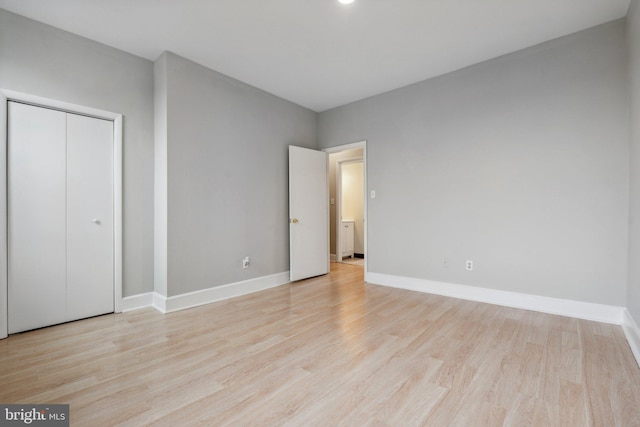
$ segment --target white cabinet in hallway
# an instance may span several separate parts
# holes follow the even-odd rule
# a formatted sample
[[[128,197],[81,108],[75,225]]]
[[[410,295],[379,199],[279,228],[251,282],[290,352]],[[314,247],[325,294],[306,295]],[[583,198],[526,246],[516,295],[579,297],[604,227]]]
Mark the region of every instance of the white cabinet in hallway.
[[[51,109],[13,102],[9,102],[8,115],[8,183],[8,322],[9,334],[114,311],[114,231],[113,122]]]
[[[342,233],[341,237],[342,251],[342,258],[349,257],[354,257],[354,221],[342,221]]]

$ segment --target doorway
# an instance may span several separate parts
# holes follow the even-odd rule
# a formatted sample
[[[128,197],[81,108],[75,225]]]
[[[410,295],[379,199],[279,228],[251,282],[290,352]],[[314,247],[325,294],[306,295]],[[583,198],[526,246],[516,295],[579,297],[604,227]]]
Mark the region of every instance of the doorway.
[[[357,265],[364,265],[364,173],[363,162],[361,158],[355,160],[351,159],[338,161],[336,171],[336,215],[340,232],[336,234],[337,242],[336,249],[337,261]]]
[[[332,262],[344,262],[363,266],[366,274],[367,268],[367,225],[366,216],[367,208],[366,185],[366,141],[334,147],[323,150],[328,153],[329,164],[330,222],[330,258]]]
[[[290,278],[292,282],[306,278],[328,273],[331,261],[338,261],[338,253],[342,254],[341,244],[344,239],[340,237],[342,222],[342,197],[338,195],[342,189],[335,184],[342,181],[342,173],[337,174],[337,168],[341,169],[342,163],[358,163],[360,168],[360,196],[361,204],[360,213],[351,220],[353,242],[350,259],[364,268],[365,280],[367,273],[367,226],[366,217],[367,213],[366,186],[366,141],[324,149],[320,151],[301,147],[289,146],[289,232]],[[357,235],[359,239],[357,246],[355,240]]]

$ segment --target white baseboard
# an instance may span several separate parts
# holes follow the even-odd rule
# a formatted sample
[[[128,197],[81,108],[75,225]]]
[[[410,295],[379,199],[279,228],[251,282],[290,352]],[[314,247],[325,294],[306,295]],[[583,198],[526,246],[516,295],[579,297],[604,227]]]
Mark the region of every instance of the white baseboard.
[[[148,293],[144,293],[123,298],[123,303],[122,310],[123,312],[135,310],[151,306],[153,299],[153,291]]]
[[[166,297],[155,292],[140,294],[124,298],[123,303],[123,311],[129,311],[148,307],[152,307],[163,313],[167,313],[223,300],[279,286],[290,283],[289,271],[275,274],[210,288],[174,296]]]
[[[625,309],[624,314],[622,326],[627,340],[638,365],[640,368],[640,329],[635,321],[627,309]]]
[[[151,306],[157,310],[163,313],[166,313],[166,305],[167,297],[164,296],[154,291]]]
[[[463,299],[559,315],[613,324],[622,325],[624,308],[615,306],[569,300],[526,294],[455,284],[369,272],[366,277],[368,283]]]
[[[338,258],[336,254],[330,254],[330,261],[333,262],[337,262],[338,260]]]
[[[153,307],[164,313],[167,313],[198,306],[239,296],[283,285],[290,282],[289,272],[285,272],[276,274],[210,288],[169,297],[164,297],[160,295],[154,295]]]
[[[370,272],[366,272],[366,282],[379,285],[499,305],[607,323],[621,325],[636,360],[640,367],[640,329],[628,310],[621,307],[554,298],[440,282]],[[130,296],[123,299],[123,312],[152,306],[162,313],[166,313],[223,300],[283,285],[289,283],[289,271],[276,274],[174,296],[168,298],[154,292]]]

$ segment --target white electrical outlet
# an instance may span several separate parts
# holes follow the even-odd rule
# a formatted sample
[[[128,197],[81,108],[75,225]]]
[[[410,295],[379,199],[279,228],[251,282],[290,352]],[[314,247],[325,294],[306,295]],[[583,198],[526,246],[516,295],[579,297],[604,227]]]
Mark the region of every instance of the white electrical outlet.
[[[468,271],[472,271],[473,269],[473,261],[471,260],[467,260],[466,263],[466,270]]]
[[[250,256],[249,258],[248,256],[243,259],[243,269],[245,269],[249,267],[250,263]]]

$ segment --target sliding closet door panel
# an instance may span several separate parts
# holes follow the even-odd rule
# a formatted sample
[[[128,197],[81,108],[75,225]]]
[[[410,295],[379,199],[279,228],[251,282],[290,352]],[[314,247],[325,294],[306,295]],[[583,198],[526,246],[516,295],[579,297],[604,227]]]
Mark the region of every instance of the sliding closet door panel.
[[[113,230],[113,122],[67,113],[67,319],[73,320],[106,313],[114,311]]]
[[[8,110],[8,269],[8,317],[9,333],[13,333],[59,323],[65,321],[66,246],[65,213],[66,186],[65,181],[66,155],[66,114],[58,111],[10,102]]]

